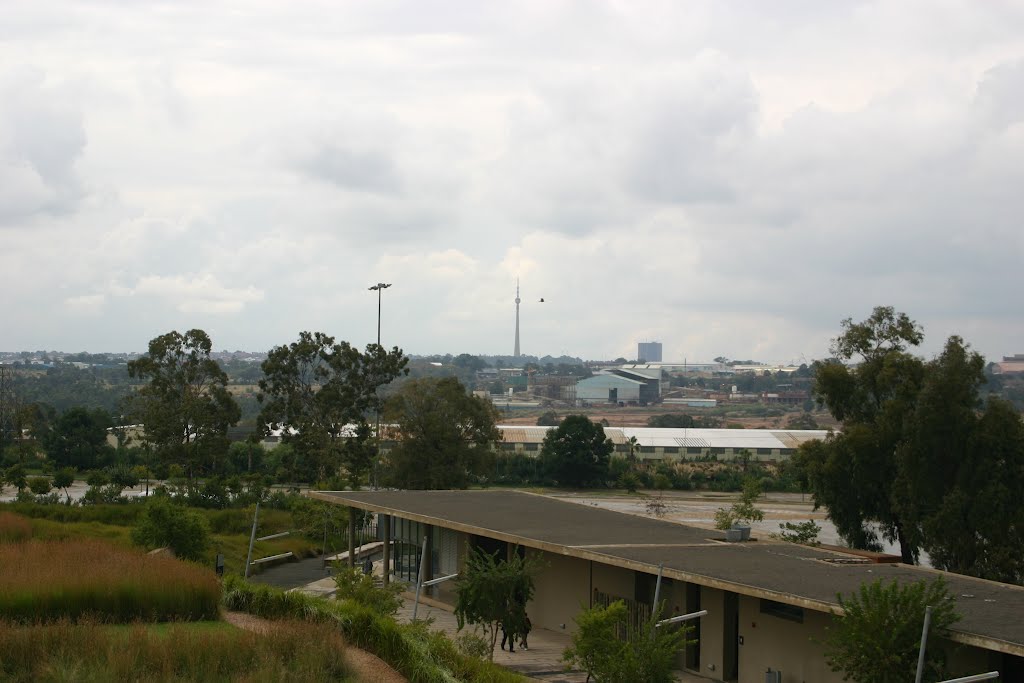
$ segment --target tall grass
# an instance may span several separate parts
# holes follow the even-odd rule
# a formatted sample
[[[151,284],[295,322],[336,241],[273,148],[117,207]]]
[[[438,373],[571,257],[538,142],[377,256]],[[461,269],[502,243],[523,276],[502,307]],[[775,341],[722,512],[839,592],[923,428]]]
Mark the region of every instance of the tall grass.
[[[368,608],[350,601],[331,602],[296,592],[286,592],[263,585],[254,585],[229,576],[224,583],[224,604],[229,609],[247,612],[270,619],[299,618],[316,623],[332,624],[341,630],[351,644],[374,653],[414,683],[520,683],[524,678],[490,662],[461,655],[446,634],[430,630],[425,621],[414,624],[399,624],[392,618],[380,615]]]
[[[336,630],[325,626],[293,621],[276,624],[273,633],[262,635],[240,630],[195,630],[184,624],[173,625],[163,633],[156,633],[140,624],[123,632],[91,623],[74,625],[65,620],[51,624],[26,626],[0,623],[0,678],[6,681],[106,681],[129,680],[162,681],[340,681],[353,680],[345,661],[343,639]]]
[[[50,621],[65,618],[75,620],[87,615],[106,622],[196,620],[217,619],[220,585],[213,572],[172,558],[153,556],[98,540],[74,541],[31,541],[0,546],[0,619],[24,622]]]
[[[5,543],[26,541],[32,537],[32,526],[30,521],[22,516],[6,512],[0,512],[0,544]]]

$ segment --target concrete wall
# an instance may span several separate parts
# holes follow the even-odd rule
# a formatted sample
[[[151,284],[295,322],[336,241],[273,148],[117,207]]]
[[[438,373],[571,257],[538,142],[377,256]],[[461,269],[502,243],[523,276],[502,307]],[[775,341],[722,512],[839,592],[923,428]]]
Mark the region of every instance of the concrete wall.
[[[719,680],[723,670],[723,655],[724,643],[723,634],[725,623],[724,615],[725,601],[725,591],[701,586],[701,609],[707,609],[709,614],[702,618],[700,648],[701,674]]]
[[[584,608],[590,605],[589,585],[590,563],[584,560],[527,548],[529,556],[538,557],[543,567],[536,580],[534,599],[526,606],[533,626],[568,633],[574,632],[576,627],[573,618]]]
[[[634,571],[628,569],[595,563],[593,567],[593,588],[604,593],[630,600],[634,599],[635,585]]]
[[[831,672],[824,660],[824,649],[819,643],[827,635],[825,630],[831,619],[828,614],[805,609],[803,624],[760,612],[760,602],[757,598],[739,596],[739,633],[744,642],[739,648],[739,683],[763,683],[765,673],[769,667],[782,672],[784,683],[841,683],[843,679],[841,674]]]

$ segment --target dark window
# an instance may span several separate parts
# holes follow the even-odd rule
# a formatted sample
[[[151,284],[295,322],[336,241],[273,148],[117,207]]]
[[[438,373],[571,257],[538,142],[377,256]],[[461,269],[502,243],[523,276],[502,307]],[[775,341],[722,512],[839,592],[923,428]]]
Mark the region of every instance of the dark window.
[[[723,448],[711,448],[710,450],[710,454],[713,455],[724,455],[727,449]]]
[[[641,446],[639,450],[640,450],[641,453],[655,453],[655,447],[651,446]]]
[[[771,455],[772,449],[770,448],[757,448],[756,451],[757,455]]]
[[[527,443],[523,445],[525,451],[535,451],[539,450],[539,444],[535,443]]]
[[[702,454],[703,450],[701,447],[687,447],[686,451],[688,455],[689,454],[698,455]]]
[[[508,451],[514,451],[515,449],[515,444],[513,443],[501,443],[500,446],[501,450]]]
[[[615,452],[628,452],[629,449],[627,444],[616,444],[615,447]]]
[[[677,447],[665,447],[663,450],[665,454],[675,454],[679,453],[679,448]]]
[[[804,612],[803,608],[774,601],[765,599],[760,599],[760,612],[769,615],[803,624],[804,618]]]
[[[795,453],[795,449],[783,448],[785,449],[780,449],[780,454],[783,455],[792,455]]]

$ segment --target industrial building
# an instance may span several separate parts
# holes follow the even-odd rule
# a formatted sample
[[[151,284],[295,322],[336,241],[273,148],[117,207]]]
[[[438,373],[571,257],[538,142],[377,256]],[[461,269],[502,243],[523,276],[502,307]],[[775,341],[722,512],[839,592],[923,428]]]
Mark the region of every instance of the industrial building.
[[[1024,679],[1024,588],[897,563],[880,563],[881,557],[808,547],[766,539],[729,543],[724,533],[521,492],[486,489],[482,491],[404,491],[308,492],[313,498],[377,514],[385,556],[386,577],[415,578],[422,550],[429,559],[423,568],[424,580],[460,572],[471,547],[504,556],[516,551],[539,561],[534,596],[526,607],[535,628],[574,633],[574,619],[584,608],[621,599],[633,615],[651,619],[659,573],[662,618],[707,610],[692,634],[694,643],[678,653],[676,667],[720,682],[763,683],[769,670],[783,683],[839,683],[844,677],[826,666],[822,645],[832,614],[842,613],[836,595],[850,595],[863,584],[880,579],[903,584],[944,576],[962,619],[952,627],[949,639],[928,646],[947,648],[951,673],[960,676],[996,670],[1006,682]],[[426,589],[431,599],[452,607],[456,599],[451,581]],[[354,521],[349,528],[350,559],[355,537]]]
[[[615,453],[626,454],[632,446],[635,456],[642,460],[664,461],[696,460],[711,457],[724,461],[736,459],[743,455],[751,460],[776,462],[789,459],[803,443],[816,439],[825,439],[829,432],[824,430],[722,429],[675,428],[652,428],[604,427],[604,433],[615,445]],[[556,427],[509,425],[498,425],[504,439],[497,446],[503,452],[539,453],[544,437]]]

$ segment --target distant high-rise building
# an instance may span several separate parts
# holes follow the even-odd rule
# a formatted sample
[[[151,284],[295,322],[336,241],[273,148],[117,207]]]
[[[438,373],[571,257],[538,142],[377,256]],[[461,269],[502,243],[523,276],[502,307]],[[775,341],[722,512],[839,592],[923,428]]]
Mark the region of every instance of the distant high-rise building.
[[[519,358],[521,354],[520,349],[520,339],[519,316],[519,309],[521,301],[519,293],[519,282],[517,277],[516,298],[515,297],[516,310],[515,333],[514,350],[514,357]]]
[[[659,342],[642,342],[638,344],[637,360],[649,362],[662,362],[662,344]]]

